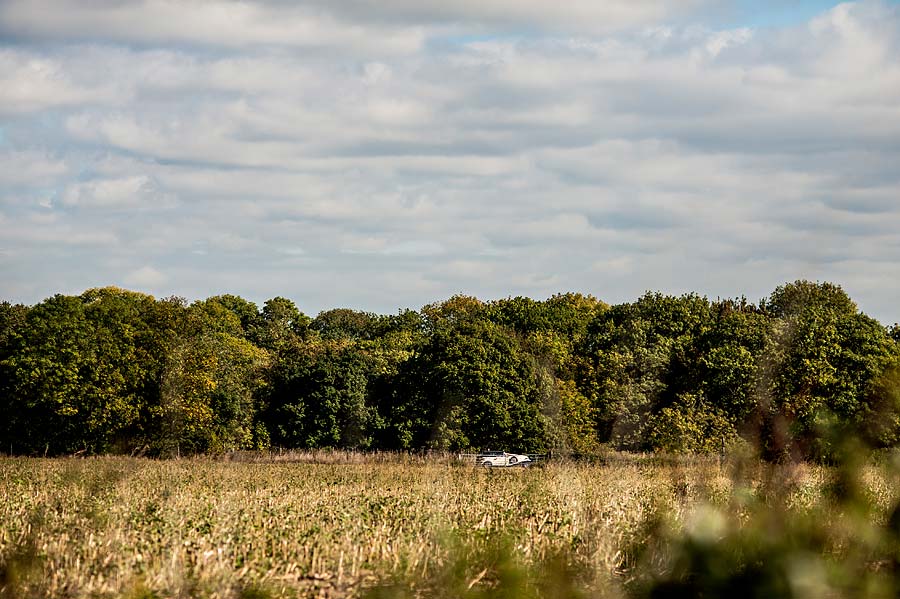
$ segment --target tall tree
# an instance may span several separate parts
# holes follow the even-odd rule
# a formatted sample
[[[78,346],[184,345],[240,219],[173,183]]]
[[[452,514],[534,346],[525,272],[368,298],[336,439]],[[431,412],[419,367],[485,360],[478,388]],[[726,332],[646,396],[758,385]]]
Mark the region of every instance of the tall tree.
[[[222,308],[237,317],[241,330],[246,338],[258,326],[261,317],[260,312],[256,304],[236,295],[229,294],[225,294],[211,297],[203,301],[198,303],[198,307],[205,304],[212,313],[218,308]],[[237,331],[231,330],[232,334]]]
[[[56,295],[28,310],[24,328],[14,336],[6,366],[12,380],[11,391],[22,421],[22,435],[17,444],[23,451],[70,452],[76,451],[103,452],[118,448],[124,450],[133,444],[133,436],[155,380],[154,369],[158,346],[154,344],[148,316],[153,311],[154,301],[152,297],[115,288],[91,289],[78,297]]]
[[[18,404],[16,396],[14,372],[9,361],[13,354],[17,337],[23,334],[26,323],[28,308],[20,304],[13,304],[3,301],[0,305],[0,413],[5,414],[6,418],[0,419],[0,453],[8,449],[11,453],[15,448],[14,443],[18,442],[21,435],[21,415],[17,411],[22,407]]]
[[[380,334],[385,318],[375,314],[343,308],[322,311],[310,324],[311,329],[318,332],[323,339],[330,340],[371,340]]]
[[[454,449],[465,448],[513,447],[523,450],[540,450],[546,446],[544,419],[534,362],[521,348],[516,337],[506,329],[485,319],[477,319],[477,311],[466,310],[443,319],[420,351],[401,366],[392,413],[389,418],[393,426],[395,443],[402,448],[429,447]]]
[[[159,402],[153,411],[157,432],[153,449],[160,454],[174,454],[200,452],[217,452],[265,446],[268,442],[264,429],[255,426],[261,389],[266,383],[264,376],[270,360],[269,353],[243,338],[238,318],[229,311],[223,312],[209,303],[198,303],[181,313],[178,336],[170,347],[161,377]]]
[[[305,338],[311,321],[291,300],[281,297],[276,297],[265,301],[260,317],[251,332],[250,338],[259,346],[277,354],[286,351],[291,351]]]
[[[767,451],[773,456],[788,454],[806,457],[825,457],[831,453],[835,432],[856,430],[873,408],[867,402],[875,397],[870,392],[876,381],[895,361],[898,349],[878,322],[859,312],[855,304],[840,287],[832,284],[798,281],[778,288],[762,306],[772,319],[764,361],[767,384],[761,397]]]
[[[308,344],[296,352],[283,356],[274,371],[268,401],[266,419],[274,444],[285,447],[300,447],[365,448],[371,444],[371,427],[374,411],[368,404],[368,382],[372,364],[368,356],[354,344],[346,341],[327,340]]]
[[[633,304],[621,304],[599,314],[590,325],[579,350],[583,357],[578,387],[594,404],[598,411],[598,431],[600,440],[625,449],[646,449],[650,447],[648,428],[656,414],[668,407],[685,405],[681,398],[689,394],[697,395],[702,391],[696,375],[696,363],[699,359],[697,343],[706,333],[711,323],[709,302],[705,298],[692,294],[677,297],[648,292]]]

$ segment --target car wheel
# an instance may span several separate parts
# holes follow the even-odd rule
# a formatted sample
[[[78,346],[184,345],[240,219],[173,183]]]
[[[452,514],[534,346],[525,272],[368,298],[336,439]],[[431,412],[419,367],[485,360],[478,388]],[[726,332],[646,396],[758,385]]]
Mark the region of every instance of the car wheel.
[[[517,457],[513,456],[512,455],[509,459],[509,464],[516,464],[518,461]]]
[[[486,460],[484,461],[483,461],[481,465],[484,467],[490,468],[492,465],[492,463],[490,461]]]

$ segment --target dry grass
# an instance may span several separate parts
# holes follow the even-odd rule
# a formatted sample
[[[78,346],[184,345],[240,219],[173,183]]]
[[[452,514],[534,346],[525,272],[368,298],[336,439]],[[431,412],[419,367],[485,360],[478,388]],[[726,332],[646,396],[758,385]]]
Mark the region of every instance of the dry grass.
[[[385,595],[384,582],[395,581],[411,592],[428,595],[428,584],[456,584],[466,591],[496,585],[497,561],[510,560],[523,572],[561,560],[561,576],[576,582],[580,593],[597,596],[620,596],[647,562],[647,547],[658,535],[661,519],[667,527],[681,527],[701,505],[733,505],[737,484],[758,495],[766,484],[761,470],[746,469],[739,475],[713,461],[668,464],[624,459],[605,465],[550,463],[543,468],[484,471],[449,460],[385,456],[367,460],[360,455],[301,454],[264,461],[253,455],[230,461],[205,459],[170,461],[123,458],[61,459],[0,459],[0,585],[8,597],[264,597]],[[809,466],[782,473],[786,496],[800,511],[818,502],[828,476],[825,469]],[[867,484],[876,502],[886,511],[893,500],[892,485],[874,471]]]

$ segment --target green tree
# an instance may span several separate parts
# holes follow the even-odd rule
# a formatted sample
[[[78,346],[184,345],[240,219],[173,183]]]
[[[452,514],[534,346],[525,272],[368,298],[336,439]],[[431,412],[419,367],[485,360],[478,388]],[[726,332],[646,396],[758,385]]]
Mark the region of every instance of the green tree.
[[[245,337],[250,335],[258,325],[261,317],[260,312],[256,304],[236,295],[226,294],[211,297],[201,302],[197,302],[197,307],[205,307],[212,315],[220,308],[226,310],[235,316]],[[237,332],[233,329],[229,332],[233,334]]]
[[[900,358],[894,358],[881,373],[872,380],[861,409],[855,416],[855,425],[862,439],[871,447],[880,448],[900,446]]]
[[[275,370],[268,400],[267,421],[273,443],[285,447],[300,447],[365,448],[371,444],[371,422],[375,413],[367,402],[367,386],[372,364],[368,356],[353,344],[342,341],[325,341],[306,345],[300,350],[282,358]]]
[[[674,402],[652,414],[649,419],[647,436],[649,445],[655,449],[673,453],[710,453],[718,451],[731,444],[737,437],[734,424],[730,417],[719,408],[711,404],[702,395],[684,394],[678,396]]]
[[[872,391],[878,380],[896,360],[897,348],[879,322],[859,312],[855,304],[840,287],[832,284],[798,281],[779,287],[762,306],[772,319],[763,363],[766,385],[762,390],[761,404],[766,450],[770,456],[793,455],[797,457],[827,457],[832,451],[830,440],[836,427],[846,432],[858,432],[869,415],[878,409],[868,403],[877,397]]]
[[[259,398],[266,383],[265,376],[270,360],[268,352],[243,338],[238,317],[230,311],[220,311],[214,302],[199,302],[181,313],[178,336],[170,346],[161,376],[159,401],[153,410],[155,424],[154,451],[163,454],[174,454],[204,452],[218,452],[265,446],[268,442],[264,428],[256,426]]]
[[[375,314],[343,308],[322,311],[310,324],[311,329],[318,332],[323,339],[330,340],[371,340],[380,334],[385,318]]]
[[[429,447],[450,449],[504,447],[538,451],[546,446],[544,419],[534,360],[522,350],[516,337],[506,329],[485,319],[478,319],[478,304],[465,300],[465,311],[446,313],[440,308],[428,318],[438,325],[423,347],[401,366],[391,411],[388,417],[396,446],[403,448]]]
[[[564,436],[555,443],[554,451],[561,453],[589,454],[597,451],[599,447],[599,442],[596,429],[597,423],[597,411],[588,398],[579,392],[574,381],[563,379],[555,379],[553,390],[556,394],[558,399],[558,410],[556,414],[550,414],[551,418]]]
[[[149,394],[154,388],[157,349],[147,317],[153,311],[154,301],[152,297],[115,288],[91,289],[78,297],[57,295],[31,308],[19,333],[14,335],[10,354],[5,363],[10,374],[12,399],[21,419],[19,447],[26,452],[44,451],[54,453],[81,451],[96,453],[131,448]]]
[[[889,336],[893,339],[895,343],[900,344],[900,324],[895,323],[889,328],[888,332]]]
[[[274,352],[290,351],[298,345],[306,336],[311,322],[310,318],[300,311],[291,300],[281,297],[276,297],[265,301],[261,314],[251,335],[251,339],[259,346]]]
[[[742,300],[721,300],[712,305],[712,319],[704,334],[698,341],[695,379],[699,381],[696,390],[712,408],[719,411],[738,429],[746,436],[755,438],[754,424],[757,407],[757,393],[760,378],[759,361],[766,344],[769,319],[755,306]]]
[[[542,302],[520,297],[500,300],[491,305],[489,314],[492,320],[509,328],[519,336],[523,347],[535,360],[538,374],[542,413],[545,418],[547,444],[557,453],[588,453],[597,449],[596,419],[598,412],[588,399],[578,390],[575,381],[579,358],[573,349],[581,343],[591,321],[609,307],[592,296],[569,293],[555,295]]]
[[[5,414],[6,418],[0,419],[0,452],[8,450],[12,453],[15,444],[19,442],[21,435],[21,416],[18,412],[21,406],[16,402],[14,373],[9,362],[14,350],[16,337],[22,335],[26,323],[28,308],[20,304],[13,304],[3,301],[0,305],[0,413]]]
[[[647,449],[653,447],[647,429],[651,415],[674,404],[680,394],[699,392],[701,381],[697,378],[698,344],[711,325],[710,303],[705,298],[692,294],[677,297],[648,292],[633,304],[620,304],[600,313],[592,322],[577,352],[582,356],[578,378],[580,391],[594,403],[598,414],[598,431],[600,440],[624,449]]]
[[[490,304],[489,313],[492,320],[511,329],[524,336],[531,334],[552,332],[577,344],[585,333],[590,322],[600,313],[606,310],[609,306],[592,296],[575,293],[556,294],[545,301],[536,301],[526,297],[518,297],[499,300]]]
[[[490,307],[474,297],[463,295],[455,295],[447,300],[426,305],[421,310],[425,332],[430,335],[443,328],[452,327],[460,323],[488,319],[492,311]]]

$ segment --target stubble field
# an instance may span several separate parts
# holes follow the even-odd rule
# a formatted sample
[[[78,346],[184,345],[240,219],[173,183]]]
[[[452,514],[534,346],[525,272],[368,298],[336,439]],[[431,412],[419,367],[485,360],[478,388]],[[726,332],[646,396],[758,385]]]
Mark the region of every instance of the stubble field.
[[[161,461],[127,458],[55,459],[0,458],[0,596],[7,597],[391,597],[438,596],[631,597],[670,591],[726,592],[748,575],[777,596],[892,596],[900,551],[892,515],[898,489],[896,467],[857,464],[839,469],[805,465],[772,467],[748,460],[722,463],[714,459],[679,461],[620,457],[593,464],[552,462],[534,469],[478,469],[454,460],[348,454],[296,454],[286,459],[235,461],[206,459]]]

